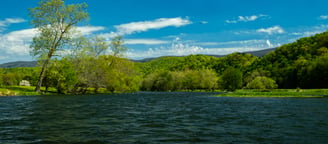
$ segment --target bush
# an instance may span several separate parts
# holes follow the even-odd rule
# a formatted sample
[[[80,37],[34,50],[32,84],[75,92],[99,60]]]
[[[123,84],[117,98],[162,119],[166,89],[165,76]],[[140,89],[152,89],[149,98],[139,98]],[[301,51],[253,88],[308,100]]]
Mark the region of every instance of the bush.
[[[278,86],[274,80],[270,78],[262,76],[258,76],[260,77],[257,77],[247,84],[246,88],[251,89],[261,89],[259,90],[274,89],[278,87]]]

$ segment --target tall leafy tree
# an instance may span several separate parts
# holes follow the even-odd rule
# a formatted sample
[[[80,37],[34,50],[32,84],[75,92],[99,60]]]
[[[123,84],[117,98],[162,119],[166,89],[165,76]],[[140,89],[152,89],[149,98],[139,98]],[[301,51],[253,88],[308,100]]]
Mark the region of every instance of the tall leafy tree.
[[[236,91],[234,90],[238,89],[242,87],[242,82],[243,76],[240,70],[236,68],[231,67],[227,69],[223,72],[223,73],[221,78],[223,82],[222,81],[222,85],[223,89],[230,91]]]
[[[42,85],[42,81],[46,72],[48,64],[52,57],[59,54],[59,51],[62,51],[70,47],[69,44],[72,42],[72,38],[75,32],[74,27],[81,22],[85,21],[88,18],[88,14],[86,10],[87,6],[88,5],[84,3],[80,4],[74,4],[66,5],[63,0],[41,0],[38,6],[34,8],[29,9],[30,16],[32,19],[31,24],[38,30],[38,35],[34,37],[31,46],[31,55],[39,58],[39,61],[42,63],[42,67],[38,81],[35,91],[40,92],[40,88]]]

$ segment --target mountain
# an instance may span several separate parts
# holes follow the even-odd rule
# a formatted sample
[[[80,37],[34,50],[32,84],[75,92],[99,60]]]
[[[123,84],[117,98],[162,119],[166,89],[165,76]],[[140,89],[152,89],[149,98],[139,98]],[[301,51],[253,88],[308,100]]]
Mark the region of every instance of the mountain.
[[[0,68],[8,68],[23,67],[34,67],[38,64],[37,63],[36,61],[15,61],[17,62],[12,62],[1,64],[0,63]]]
[[[247,53],[258,57],[262,57],[268,53],[276,50],[278,48],[268,48],[270,49],[266,49],[257,51],[241,52],[243,53]],[[131,60],[134,62],[138,62],[143,63],[151,61],[155,59],[159,58],[161,57],[155,57],[153,58],[147,58],[139,60]],[[223,57],[227,55],[207,55],[209,56],[218,57]],[[182,56],[161,56],[164,57],[184,57]]]
[[[258,57],[262,57],[268,53],[276,50],[278,48],[268,48],[270,49],[266,49],[257,51],[244,52],[242,53],[247,53]]]

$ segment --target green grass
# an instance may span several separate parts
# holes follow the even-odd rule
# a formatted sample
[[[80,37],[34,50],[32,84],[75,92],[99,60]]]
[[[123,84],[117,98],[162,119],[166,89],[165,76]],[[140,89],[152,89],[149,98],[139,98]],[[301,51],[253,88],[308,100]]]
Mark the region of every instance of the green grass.
[[[245,89],[241,89],[243,90],[238,90],[235,92],[229,92],[223,93],[216,96],[227,97],[326,97],[324,96],[328,97],[328,89],[286,89],[278,89],[267,91],[251,90]]]
[[[225,92],[216,96],[223,97],[328,97],[328,89],[276,89],[268,91],[261,92],[260,90],[241,89],[234,92]],[[6,87],[0,87],[0,96],[22,96],[39,95],[43,95],[34,91],[35,87],[33,86],[27,87],[29,86],[8,86]],[[49,88],[49,92],[46,95],[56,94],[56,89],[52,88]],[[98,90],[98,93],[111,93],[102,88]],[[89,94],[94,94],[94,90],[93,88],[89,88],[87,92]],[[41,88],[42,91],[45,88]]]
[[[27,96],[44,95],[50,95],[54,94],[58,95],[56,89],[51,87],[49,88],[47,93],[46,94],[42,93],[38,93],[33,90],[35,90],[35,86],[6,86],[4,87],[0,87],[0,96]],[[97,94],[101,93],[111,93],[107,91],[103,88],[99,88],[97,92]],[[94,91],[94,88],[88,88],[87,90],[87,94],[96,94]],[[46,89],[43,87],[42,86],[41,91],[43,91]]]
[[[40,95],[40,94],[35,92],[34,89],[36,87],[20,86],[8,86],[6,87],[0,87],[0,96],[23,96],[36,95]]]

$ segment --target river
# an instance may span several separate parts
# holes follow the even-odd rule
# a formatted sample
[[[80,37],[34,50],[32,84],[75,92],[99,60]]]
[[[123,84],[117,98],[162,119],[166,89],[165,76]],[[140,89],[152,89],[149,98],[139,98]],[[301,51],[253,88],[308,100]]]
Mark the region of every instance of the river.
[[[262,143],[328,143],[328,98],[250,98],[216,97],[209,93],[163,93],[141,92],[133,94],[117,94],[82,96],[42,96],[0,97],[0,143],[5,144],[17,143],[22,144],[47,143],[45,144],[58,143],[141,143]]]

